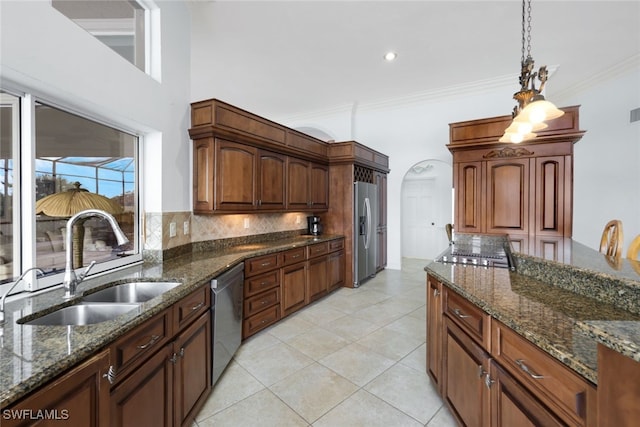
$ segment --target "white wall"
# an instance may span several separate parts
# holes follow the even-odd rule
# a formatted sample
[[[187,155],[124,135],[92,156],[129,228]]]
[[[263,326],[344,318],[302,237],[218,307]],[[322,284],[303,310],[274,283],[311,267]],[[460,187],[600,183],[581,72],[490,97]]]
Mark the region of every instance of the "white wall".
[[[52,7],[49,1],[4,1],[0,1],[0,84],[14,86],[40,95],[47,100],[137,132],[150,135],[143,148],[145,197],[142,208],[146,211],[190,210],[190,165],[188,127],[189,122],[190,52],[190,16],[184,3],[172,1],[156,1],[160,7],[161,23],[162,82],[158,82],[135,67]]]
[[[623,220],[627,244],[640,230],[640,121],[629,125],[629,110],[640,107],[640,67],[636,65],[623,71],[601,76],[597,83],[585,84],[578,92],[557,101],[551,94],[547,97],[561,106],[581,104],[580,127],[588,133],[575,145],[574,202],[574,239],[596,249],[605,223],[614,217]],[[388,268],[401,268],[401,228],[400,201],[402,180],[407,170],[418,161],[424,159],[437,159],[451,164],[453,158],[445,146],[449,140],[449,123],[509,114],[515,103],[511,99],[515,84],[511,81],[507,84],[496,84],[487,91],[465,87],[456,94],[454,90],[446,97],[425,96],[423,100],[413,99],[403,104],[400,99],[396,104],[360,106],[352,117],[350,110],[289,119],[282,122],[290,126],[314,126],[336,135],[336,140],[354,139],[389,156],[391,171],[389,175],[388,203],[389,217]]]

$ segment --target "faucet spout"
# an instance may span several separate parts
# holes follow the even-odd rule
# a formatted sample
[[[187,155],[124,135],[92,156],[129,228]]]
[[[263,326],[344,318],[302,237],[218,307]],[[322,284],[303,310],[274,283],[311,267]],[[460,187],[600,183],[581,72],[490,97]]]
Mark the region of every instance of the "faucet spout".
[[[85,274],[78,278],[73,267],[73,227],[78,221],[93,217],[100,217],[108,221],[116,237],[118,245],[126,244],[129,241],[113,216],[105,211],[97,209],[88,209],[77,213],[70,218],[67,222],[65,239],[66,247],[66,252],[65,271],[63,281],[65,292],[64,298],[69,299],[75,296],[77,286],[86,276],[95,263],[93,263],[86,269]]]

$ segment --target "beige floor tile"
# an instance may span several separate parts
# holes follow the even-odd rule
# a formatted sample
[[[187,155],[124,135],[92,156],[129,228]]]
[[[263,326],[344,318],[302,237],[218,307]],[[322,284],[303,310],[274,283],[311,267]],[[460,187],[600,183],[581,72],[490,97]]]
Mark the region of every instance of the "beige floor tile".
[[[373,332],[380,328],[380,326],[354,316],[349,315],[322,326],[324,328],[352,342],[356,341]]]
[[[246,427],[252,426],[269,427],[281,427],[285,426],[290,427],[305,426],[309,425],[306,421],[285,404],[269,390],[265,389],[222,411],[210,417],[198,422],[199,427]]]
[[[244,341],[235,353],[234,358],[240,360],[245,357],[248,357],[253,354],[282,343],[283,342],[274,336],[269,334],[267,329],[264,331],[253,336]]]
[[[313,360],[294,348],[284,343],[281,343],[260,351],[245,355],[241,358],[236,358],[237,362],[259,381],[264,385],[269,386],[277,382],[307,366],[313,362]]]
[[[312,427],[419,427],[424,425],[378,398],[363,390],[360,390],[314,423]]]
[[[319,364],[315,363],[306,367],[297,373],[275,384],[271,389],[277,396],[302,417],[311,423],[340,403],[360,388],[331,370]]]
[[[426,341],[426,320],[420,319],[407,315],[392,322],[383,328],[384,329],[392,330],[399,333],[406,335],[420,341]]]
[[[363,386],[393,365],[394,361],[372,351],[361,345],[354,343],[320,360],[321,364],[331,369],[359,386]]]
[[[423,305],[423,306],[409,313],[408,316],[414,317],[420,319],[421,319],[426,322],[427,314],[426,305]]]
[[[213,388],[212,394],[203,407],[196,418],[196,420],[202,420],[209,417],[250,396],[266,388],[235,361],[231,361]]]
[[[375,352],[395,362],[398,361],[420,346],[424,341],[408,336],[386,328],[382,328],[355,342],[362,346],[367,347],[369,351]]]
[[[393,321],[398,319],[408,313],[403,310],[398,310],[398,308],[393,306],[389,306],[382,302],[360,310],[352,314],[354,316],[382,327]]]
[[[318,360],[344,347],[351,342],[327,330],[320,327],[315,327],[287,341],[288,344],[308,356],[314,360]]]
[[[366,385],[364,389],[398,409],[425,424],[433,417],[442,405],[442,402],[433,386],[432,386],[426,373],[418,371],[398,363]]]
[[[331,307],[323,301],[320,301],[312,305],[299,312],[296,316],[315,325],[320,325],[329,323],[346,315],[344,312]]]
[[[299,316],[289,316],[279,322],[267,331],[268,333],[283,341],[286,341],[311,329],[316,326],[314,324]]]
[[[426,427],[457,427],[458,425],[450,411],[443,405],[436,414],[426,425]]]
[[[420,372],[426,373],[426,343],[423,344],[410,353],[399,361],[400,364],[410,367]]]

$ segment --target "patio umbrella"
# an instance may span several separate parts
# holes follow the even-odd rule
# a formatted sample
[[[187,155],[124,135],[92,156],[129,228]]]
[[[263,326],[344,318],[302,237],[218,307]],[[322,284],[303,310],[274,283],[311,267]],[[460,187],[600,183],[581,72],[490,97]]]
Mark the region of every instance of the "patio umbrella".
[[[121,214],[124,210],[119,204],[104,196],[89,191],[80,187],[80,183],[75,181],[73,188],[66,191],[55,193],[44,197],[36,202],[36,214],[43,214],[52,217],[69,218],[79,212],[89,209],[99,209],[107,212],[113,215]],[[74,268],[79,268],[83,266],[84,221],[79,221],[74,226],[74,240],[73,242]]]

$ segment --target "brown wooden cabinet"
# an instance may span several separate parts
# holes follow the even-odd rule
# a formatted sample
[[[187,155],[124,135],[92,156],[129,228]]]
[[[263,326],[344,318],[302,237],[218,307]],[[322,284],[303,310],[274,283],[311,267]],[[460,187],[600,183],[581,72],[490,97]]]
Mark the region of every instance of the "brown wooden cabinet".
[[[109,382],[102,376],[107,373],[109,365],[109,351],[102,351],[25,398],[6,409],[2,418],[2,426],[12,427],[17,426],[38,425],[65,426],[72,425],[93,427],[110,425],[109,396]],[[42,415],[38,420],[39,411],[46,411],[49,419],[44,420]],[[23,414],[23,416],[4,417],[8,413]]]
[[[579,426],[595,426],[597,417],[596,396],[600,394],[593,385],[542,350],[490,316],[465,298],[445,286],[431,275],[427,275],[427,372],[460,425],[495,426],[546,425]]]
[[[259,163],[258,164],[258,183],[257,187],[258,195],[258,210],[284,210],[286,206],[286,156],[267,151],[260,150],[258,156]]]
[[[315,244],[307,247],[307,274],[306,283],[307,287],[306,292],[306,304],[307,304],[327,294],[329,285],[328,278],[328,242],[324,242],[319,244]]]
[[[376,231],[378,236],[376,260],[376,271],[380,271],[386,267],[387,263],[387,242],[388,238],[387,231],[387,174],[379,171],[374,171],[374,182],[377,186],[378,190],[378,223],[376,227]]]
[[[287,163],[287,178],[288,182],[287,201],[287,208],[290,210],[308,211],[319,210],[326,210],[328,206],[328,167],[323,165],[291,157],[289,157]]]
[[[442,396],[460,425],[481,427],[490,425],[490,405],[489,400],[490,396],[489,389],[485,383],[485,374],[489,369],[489,354],[473,340],[446,315],[443,321],[444,330],[443,334],[444,338],[443,355]]]
[[[330,253],[327,258],[327,292],[331,292],[340,287],[344,286],[345,274],[345,253],[343,249],[338,250],[338,251]]]
[[[426,362],[427,372],[440,394],[442,390],[442,383],[441,379],[442,373],[442,332],[443,328],[442,321],[442,284],[431,276],[427,276],[427,311],[426,328],[427,334],[426,339],[427,343]]]
[[[579,130],[578,117],[578,107],[563,108],[565,115],[550,122],[548,128],[538,134],[536,139],[520,144],[505,144],[497,141],[511,121],[510,116],[505,116],[450,124],[450,142],[447,146],[453,155],[453,181],[455,192],[454,227],[456,232],[473,233],[507,233],[514,246],[524,251],[534,250],[536,236],[572,237],[572,214],[573,146],[585,133]]]
[[[300,309],[306,304],[307,298],[306,294],[307,292],[307,261],[287,266],[282,269],[282,285],[281,300],[282,315],[286,316]]]

